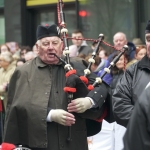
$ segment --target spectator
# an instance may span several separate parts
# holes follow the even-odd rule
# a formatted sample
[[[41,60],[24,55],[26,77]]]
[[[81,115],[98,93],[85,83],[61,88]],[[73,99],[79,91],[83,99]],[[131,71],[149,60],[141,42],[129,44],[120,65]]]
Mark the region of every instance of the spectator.
[[[26,53],[24,57],[25,57],[25,61],[27,61],[31,60],[36,57],[35,53],[32,51],[30,51]]]
[[[87,57],[88,54],[93,52],[93,50],[87,45],[86,41],[80,40],[78,39],[83,39],[83,35],[81,30],[75,30],[72,34],[72,38],[76,38],[74,39],[72,39],[73,47],[72,44],[69,48],[70,52],[70,57],[74,57],[79,55],[81,53],[86,55]]]
[[[20,57],[23,58],[25,58],[25,54],[30,51],[31,51],[31,48],[28,46],[21,46],[20,51],[21,49],[20,53]]]
[[[94,59],[95,61],[95,63],[92,63],[92,64],[90,68],[90,70],[96,74],[96,76],[98,72],[96,70],[101,61],[101,60],[97,54]],[[87,63],[89,63],[89,59],[92,58],[92,54],[89,54],[85,59]]]
[[[108,55],[106,51],[103,49],[99,51],[99,57],[102,59],[107,60],[108,59]]]
[[[128,42],[126,36],[123,32],[117,32],[114,36],[113,38],[114,46],[116,49],[121,50],[122,49],[124,45],[128,45],[129,49],[127,55],[128,53],[129,61],[133,59],[134,59],[135,53],[135,49],[136,49],[135,45],[131,42]],[[112,54],[109,55],[108,60],[111,61],[113,57],[117,52],[115,49],[112,53]]]
[[[1,65],[0,72],[0,95],[3,99],[4,105],[6,109],[7,99],[7,95],[6,88],[13,73],[16,67],[15,66],[12,62],[13,62],[13,58],[11,53],[6,51],[6,52],[1,53],[0,58],[0,67]]]
[[[7,42],[6,44],[10,49],[11,52],[14,56],[14,54],[18,56],[20,59],[20,50],[19,46],[17,42]]]
[[[95,71],[96,72],[103,72],[104,68],[109,66],[109,62],[110,63],[107,59],[108,58],[107,53],[104,49],[100,49],[99,54],[100,59],[101,57],[101,63],[100,63]],[[100,76],[100,73],[97,74]],[[105,79],[104,78],[104,80],[105,80]]]
[[[141,39],[139,38],[134,38],[132,41],[135,46],[143,45],[143,43]]]
[[[125,53],[124,55],[122,55],[116,64],[114,68],[112,68],[112,80],[110,85],[112,92],[112,96],[114,92],[114,90],[115,90],[117,86],[116,86],[118,82],[122,77],[126,68],[125,68],[128,61],[128,57]],[[114,150],[119,150],[123,149],[124,145],[123,144],[123,137],[125,133],[126,129],[124,126],[117,124],[119,123],[114,122],[113,128],[114,136]],[[116,55],[116,57],[118,53],[119,54],[118,52]]]
[[[144,45],[140,45],[136,47],[135,59],[131,60],[127,65],[126,67],[128,68],[128,67],[139,60],[141,60],[146,54],[146,47]]]
[[[146,46],[142,45],[143,46],[137,46],[136,48],[135,59],[137,60],[141,60],[146,54]]]
[[[2,44],[0,47],[0,53],[8,51],[10,52],[10,48],[5,44]]]
[[[16,66],[21,66],[25,63],[25,59],[21,58],[17,60]]]

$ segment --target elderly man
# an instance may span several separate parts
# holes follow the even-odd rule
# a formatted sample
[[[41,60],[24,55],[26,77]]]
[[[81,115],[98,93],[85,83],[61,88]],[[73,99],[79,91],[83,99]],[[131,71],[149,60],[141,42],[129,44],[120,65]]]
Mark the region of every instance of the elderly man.
[[[62,54],[63,44],[61,40],[59,35],[58,28],[55,24],[50,26],[38,26],[37,33],[37,47],[39,56],[29,61],[21,67],[17,68],[15,72],[12,77],[9,88],[8,96],[9,96],[7,108],[5,125],[4,134],[4,142],[16,144],[21,144],[26,146],[34,150],[58,150],[62,149],[69,150],[88,150],[87,142],[87,138],[86,119],[97,119],[101,117],[103,113],[104,107],[104,102],[107,98],[107,86],[103,83],[93,91],[92,91],[84,98],[80,98],[79,94],[85,91],[85,87],[81,88],[82,84],[78,84],[76,88],[80,88],[81,91],[76,95],[76,99],[72,100],[68,105],[67,95],[63,89],[66,84],[66,79],[65,74],[64,65],[55,55],[61,58]],[[79,76],[83,75],[83,71],[86,67],[83,65],[82,60],[71,60],[72,66],[76,69]],[[68,133],[68,126],[71,126],[72,141],[67,141]],[[88,77],[91,84],[95,76],[92,74]],[[100,94],[97,94],[99,89]]]
[[[114,47],[119,50],[121,50],[122,49],[124,45],[128,45],[129,49],[127,53],[129,57],[129,61],[130,60],[134,59],[135,51],[136,47],[135,46],[132,42],[128,42],[126,37],[125,33],[121,32],[117,32],[114,36],[113,39]],[[112,52],[112,53],[108,58],[109,61],[111,62],[114,56],[116,55],[117,51],[116,50]]]
[[[127,127],[128,122],[130,118],[136,102],[139,97],[149,81],[150,81],[150,21],[149,21],[146,27],[145,33],[145,37],[147,49],[147,55],[144,57],[139,61],[129,67],[125,72],[122,78],[118,83],[114,92],[112,99],[113,104],[114,116],[118,124],[122,125],[125,127]]]

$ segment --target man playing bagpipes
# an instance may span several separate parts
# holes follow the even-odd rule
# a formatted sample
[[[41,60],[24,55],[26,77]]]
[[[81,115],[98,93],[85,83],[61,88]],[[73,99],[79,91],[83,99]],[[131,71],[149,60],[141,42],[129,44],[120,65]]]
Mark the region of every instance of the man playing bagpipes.
[[[102,120],[106,114],[105,111],[105,107],[109,94],[109,88],[104,82],[94,88],[96,89],[89,92],[86,85],[81,80],[79,77],[84,75],[84,70],[86,67],[83,60],[78,58],[71,59],[70,62],[71,66],[76,70],[76,74],[66,76],[66,71],[64,68],[64,63],[58,58],[63,58],[62,54],[63,52],[63,43],[60,37],[59,30],[55,24],[50,26],[38,26],[37,31],[37,47],[39,54],[36,58],[26,63],[22,66],[16,69],[11,79],[8,92],[8,100],[6,112],[6,116],[4,130],[4,142],[11,143],[17,145],[21,144],[33,150],[58,150],[62,149],[69,150],[88,150],[87,139],[87,134],[90,136],[100,131],[100,123],[94,120]],[[69,90],[75,90],[73,96],[73,100],[68,103],[67,93],[63,90],[69,86],[70,82],[72,83]],[[89,83],[87,84],[92,84],[95,80],[95,75],[91,73],[87,76]],[[69,139],[68,139],[68,131],[69,133]]]

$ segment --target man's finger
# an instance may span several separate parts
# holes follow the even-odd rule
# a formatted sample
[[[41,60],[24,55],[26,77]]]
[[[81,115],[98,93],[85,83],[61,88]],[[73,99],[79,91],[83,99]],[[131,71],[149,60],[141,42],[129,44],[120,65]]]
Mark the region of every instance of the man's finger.
[[[76,106],[77,103],[73,100],[68,104],[68,107]]]
[[[65,115],[67,117],[74,118],[76,117],[72,114],[67,112]]]
[[[66,116],[65,121],[75,121],[75,118],[67,117]]]
[[[76,106],[71,106],[66,108],[69,110],[73,110],[76,109]]]
[[[76,112],[77,110],[76,106],[75,108],[67,108],[68,110],[68,112]]]
[[[66,121],[65,125],[67,126],[71,126],[72,125],[76,123],[73,121]]]

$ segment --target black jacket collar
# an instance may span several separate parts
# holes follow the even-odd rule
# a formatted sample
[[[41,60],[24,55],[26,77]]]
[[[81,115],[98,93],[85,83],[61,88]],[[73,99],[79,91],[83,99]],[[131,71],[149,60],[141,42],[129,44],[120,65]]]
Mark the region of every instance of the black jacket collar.
[[[146,69],[150,70],[150,60],[147,56],[146,54],[139,62],[138,65],[138,67],[142,69]]]

